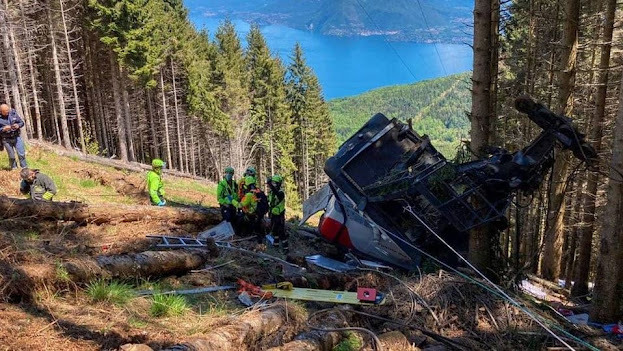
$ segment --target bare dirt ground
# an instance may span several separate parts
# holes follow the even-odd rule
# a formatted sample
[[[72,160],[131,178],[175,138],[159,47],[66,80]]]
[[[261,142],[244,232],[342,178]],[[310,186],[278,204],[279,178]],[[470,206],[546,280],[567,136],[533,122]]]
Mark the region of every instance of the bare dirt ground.
[[[59,266],[67,260],[144,251],[155,248],[145,236],[151,234],[178,236],[195,235],[206,227],[149,221],[95,225],[60,221],[42,221],[35,218],[1,218],[0,223],[0,350],[115,350],[126,344],[143,344],[157,351],[195,338],[207,337],[219,330],[254,318],[247,307],[239,304],[236,290],[184,296],[182,313],[167,315],[154,313],[155,299],[131,295],[124,303],[95,299],[89,291],[94,282],[72,282]],[[171,290],[235,284],[238,278],[258,285],[288,280],[298,287],[354,291],[359,287],[372,287],[387,294],[387,303],[382,306],[339,306],[323,303],[286,301],[286,321],[277,328],[260,334],[254,341],[241,344],[239,350],[261,350],[274,347],[278,350],[299,350],[298,346],[287,346],[292,340],[308,338],[312,326],[355,327],[365,328],[378,335],[396,332],[408,342],[399,347],[383,341],[384,349],[407,350],[496,349],[500,350],[537,349],[558,345],[521,311],[473,283],[453,274],[437,270],[420,273],[391,271],[390,275],[367,271],[360,271],[343,274],[329,272],[306,264],[304,256],[321,253],[328,257],[341,258],[337,248],[319,239],[298,231],[291,225],[291,251],[287,256],[272,248],[256,247],[254,240],[234,242],[235,246],[272,255],[304,267],[305,272],[298,272],[276,262],[248,253],[222,249],[218,257],[209,260],[205,266],[218,268],[184,273],[180,275],[116,280],[134,290]],[[111,203],[148,204],[143,189],[143,175],[123,172],[45,153],[39,150],[30,150],[32,164],[52,176],[60,186],[58,200],[94,203]],[[166,179],[168,194],[181,205],[215,205],[214,187],[186,180]],[[325,349],[342,351],[374,348],[371,339],[364,334],[339,331],[336,343]],[[17,198],[18,172],[2,170],[0,174],[0,193]],[[50,266],[57,267],[52,273],[43,270]],[[576,329],[575,334],[587,337]],[[324,314],[313,317],[318,310]]]

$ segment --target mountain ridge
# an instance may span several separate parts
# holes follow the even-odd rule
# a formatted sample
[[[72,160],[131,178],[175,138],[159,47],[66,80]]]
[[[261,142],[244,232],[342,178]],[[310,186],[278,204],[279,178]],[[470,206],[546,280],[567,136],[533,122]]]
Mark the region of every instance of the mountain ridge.
[[[389,0],[381,2],[370,0],[301,0],[296,2],[289,0],[260,0],[256,1],[230,0],[225,4],[219,0],[184,0],[193,15],[216,16],[223,16],[240,19],[262,25],[283,25],[302,30],[307,30],[326,35],[341,36],[359,36],[384,35],[388,40],[397,41],[461,43],[471,40],[466,25],[472,22],[473,0]]]
[[[330,100],[329,104],[330,114],[334,122],[338,143],[342,143],[354,133],[375,114],[380,112],[389,118],[397,118],[403,121],[413,118],[413,128],[420,134],[428,134],[434,146],[448,158],[453,158],[461,139],[468,137],[470,127],[466,112],[470,109],[471,101],[469,85],[470,72],[408,84],[378,88],[358,95]]]

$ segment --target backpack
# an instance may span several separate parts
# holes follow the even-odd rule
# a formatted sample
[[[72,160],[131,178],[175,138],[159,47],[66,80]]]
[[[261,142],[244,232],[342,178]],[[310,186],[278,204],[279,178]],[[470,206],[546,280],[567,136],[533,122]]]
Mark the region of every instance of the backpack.
[[[257,208],[256,212],[259,217],[261,218],[265,216],[269,211],[269,205],[267,197],[263,191],[258,191],[255,195],[257,199]]]

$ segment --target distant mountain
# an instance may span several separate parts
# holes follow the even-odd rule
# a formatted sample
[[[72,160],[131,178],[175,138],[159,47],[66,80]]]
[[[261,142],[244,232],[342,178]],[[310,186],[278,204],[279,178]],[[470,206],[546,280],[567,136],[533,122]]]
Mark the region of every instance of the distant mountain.
[[[356,96],[337,99],[329,101],[330,113],[334,122],[339,145],[354,133],[375,114],[381,112],[389,118],[397,118],[404,121],[412,117],[414,130],[421,134],[426,134],[431,138],[433,145],[449,159],[454,157],[461,138],[468,137],[470,125],[466,115],[471,105],[471,97],[469,87],[470,76],[468,72],[437,79],[419,82],[414,84],[393,86],[373,90]]]
[[[462,43],[470,40],[470,27],[467,25],[472,23],[473,0],[418,0],[326,0],[184,0],[191,13],[212,16],[227,16],[261,24],[280,24],[303,30],[309,30],[327,35],[346,36],[358,36],[383,35],[392,40],[404,41]]]

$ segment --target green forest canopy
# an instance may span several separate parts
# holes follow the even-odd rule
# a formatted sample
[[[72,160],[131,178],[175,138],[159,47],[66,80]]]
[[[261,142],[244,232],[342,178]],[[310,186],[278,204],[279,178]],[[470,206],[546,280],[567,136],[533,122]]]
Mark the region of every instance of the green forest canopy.
[[[391,86],[373,90],[356,96],[336,99],[329,101],[330,113],[333,119],[339,144],[345,141],[376,113],[382,113],[389,118],[398,118],[403,121],[413,117],[413,128],[420,134],[427,134],[433,142],[434,146],[448,158],[453,158],[461,139],[468,137],[470,125],[466,113],[471,107],[471,96],[469,88],[470,73],[463,73],[446,77],[405,85]]]

